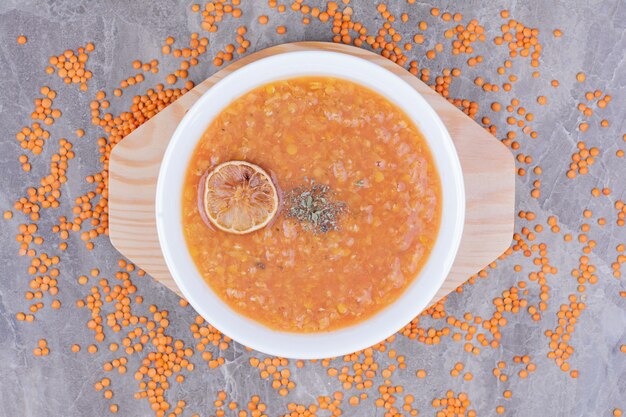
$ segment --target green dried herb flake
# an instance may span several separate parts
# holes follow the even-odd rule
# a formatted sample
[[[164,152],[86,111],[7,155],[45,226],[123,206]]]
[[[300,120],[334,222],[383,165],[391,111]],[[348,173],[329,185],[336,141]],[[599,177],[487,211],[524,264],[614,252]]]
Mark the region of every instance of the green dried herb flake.
[[[320,184],[316,184],[314,180],[308,180],[305,178],[306,185],[298,187],[288,192],[285,199],[286,205],[286,217],[296,219],[305,230],[309,230],[315,233],[325,233],[332,230],[338,230],[339,226],[339,217],[346,212],[346,207],[345,203],[332,200],[332,193],[328,185]]]

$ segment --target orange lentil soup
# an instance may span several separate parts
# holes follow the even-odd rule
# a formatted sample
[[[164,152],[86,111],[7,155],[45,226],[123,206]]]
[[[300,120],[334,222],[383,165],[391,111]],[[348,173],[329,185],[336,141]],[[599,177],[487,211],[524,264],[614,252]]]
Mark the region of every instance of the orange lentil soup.
[[[376,92],[347,80],[325,77],[301,77],[271,83],[252,90],[235,100],[213,120],[196,147],[186,174],[183,195],[183,227],[188,248],[199,272],[213,290],[234,310],[273,329],[294,332],[329,331],[358,323],[370,317],[397,299],[411,283],[427,260],[437,236],[441,213],[440,180],[426,141],[409,117],[398,107]],[[231,160],[248,161],[261,167],[270,174],[282,198],[281,208],[268,226],[248,234],[237,235],[218,230],[207,221],[203,209],[204,178],[216,165]],[[313,183],[328,191],[324,198],[342,206],[332,227],[324,229],[309,227],[287,207],[288,195],[299,197]]]

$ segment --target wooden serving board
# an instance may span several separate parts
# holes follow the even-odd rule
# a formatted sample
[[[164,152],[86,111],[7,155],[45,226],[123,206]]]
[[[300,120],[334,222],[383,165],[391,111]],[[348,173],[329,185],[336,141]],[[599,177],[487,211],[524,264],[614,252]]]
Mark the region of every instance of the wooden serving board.
[[[345,53],[366,59],[398,75],[421,94],[436,111],[446,126],[456,147],[463,171],[466,195],[466,212],[464,230],[459,250],[449,276],[432,301],[431,305],[452,291],[504,252],[511,243],[514,225],[515,169],[513,156],[504,145],[452,104],[403,68],[375,53],[351,46],[320,42],[300,42],[275,46],[252,54],[231,64],[198,85],[129,135],[114,148],[110,157],[109,188],[109,232],[112,243],[121,253],[175,293],[181,294],[167,268],[158,241],[155,213],[156,184],[161,161],[171,136],[188,109],[214,84],[235,70],[258,59],[286,52],[317,49]]]

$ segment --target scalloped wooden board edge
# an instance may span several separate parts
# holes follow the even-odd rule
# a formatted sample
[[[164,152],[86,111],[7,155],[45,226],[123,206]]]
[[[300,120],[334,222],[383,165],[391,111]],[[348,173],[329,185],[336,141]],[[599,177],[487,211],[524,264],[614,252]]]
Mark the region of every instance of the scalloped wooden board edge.
[[[466,193],[466,218],[460,247],[449,276],[429,304],[433,305],[499,256],[510,246],[514,229],[515,167],[513,156],[503,144],[452,104],[403,68],[381,56],[369,51],[351,46],[322,42],[297,42],[270,47],[242,58],[211,76],[131,133],[114,148],[110,157],[109,182],[109,233],[112,244],[126,257],[175,293],[181,294],[167,268],[159,244],[156,226],[155,209],[156,184],[161,161],[171,136],[186,112],[204,92],[221,79],[242,66],[267,56],[299,50],[324,50],[345,53],[366,59],[379,65],[401,77],[421,94],[436,111],[448,129],[457,150],[463,171]]]

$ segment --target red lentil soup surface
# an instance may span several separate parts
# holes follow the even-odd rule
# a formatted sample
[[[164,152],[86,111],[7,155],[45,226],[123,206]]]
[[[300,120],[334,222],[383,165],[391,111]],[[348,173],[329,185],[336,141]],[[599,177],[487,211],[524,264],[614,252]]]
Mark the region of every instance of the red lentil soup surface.
[[[437,237],[441,214],[440,179],[427,144],[416,126],[402,110],[379,94],[363,86],[346,80],[327,77],[300,77],[266,84],[247,93],[232,102],[213,120],[196,147],[186,174],[183,192],[183,227],[188,249],[200,274],[216,294],[238,313],[274,329],[292,332],[310,332],[329,331],[355,324],[372,316],[397,299],[416,277],[428,258]],[[271,174],[278,190],[285,194],[312,181],[328,186],[334,200],[345,203],[346,209],[338,219],[338,229],[316,233],[288,214],[286,206],[281,208],[272,223],[260,230],[244,235],[236,235],[214,229],[205,220],[199,187],[204,187],[203,176],[215,166],[228,160],[245,160],[260,166]]]

